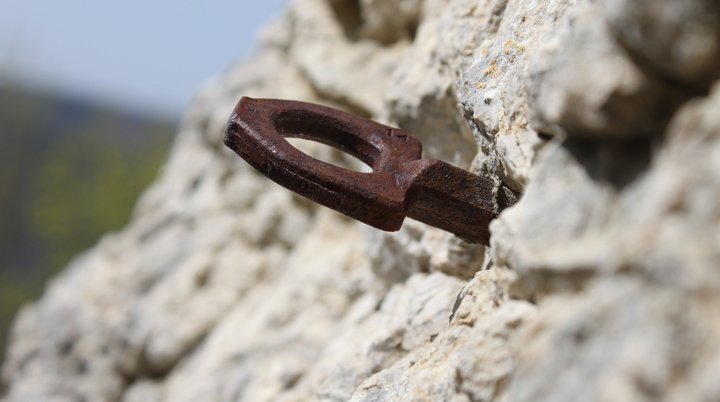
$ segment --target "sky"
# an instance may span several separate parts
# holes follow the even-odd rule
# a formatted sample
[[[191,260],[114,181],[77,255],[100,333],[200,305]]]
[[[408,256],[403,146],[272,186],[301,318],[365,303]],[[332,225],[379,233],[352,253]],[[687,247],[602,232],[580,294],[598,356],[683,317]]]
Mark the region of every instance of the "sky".
[[[175,117],[182,113],[193,93],[203,82],[227,69],[234,62],[249,57],[256,44],[258,29],[278,16],[287,0],[124,0],[120,1],[76,0],[0,0],[0,80],[10,80],[35,89],[66,93],[113,105]]]

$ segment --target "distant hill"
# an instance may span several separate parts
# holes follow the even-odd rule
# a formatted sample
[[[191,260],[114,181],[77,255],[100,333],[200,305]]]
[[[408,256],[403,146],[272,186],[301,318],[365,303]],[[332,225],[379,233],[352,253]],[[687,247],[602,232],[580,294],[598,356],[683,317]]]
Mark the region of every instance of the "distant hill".
[[[0,84],[0,345],[4,345],[6,329],[13,314],[21,304],[38,296],[47,278],[61,269],[73,255],[89,247],[105,232],[120,228],[127,222],[135,201],[141,192],[155,177],[165,157],[175,130],[175,123],[162,118],[119,110],[80,99],[54,94],[31,92],[15,87]]]

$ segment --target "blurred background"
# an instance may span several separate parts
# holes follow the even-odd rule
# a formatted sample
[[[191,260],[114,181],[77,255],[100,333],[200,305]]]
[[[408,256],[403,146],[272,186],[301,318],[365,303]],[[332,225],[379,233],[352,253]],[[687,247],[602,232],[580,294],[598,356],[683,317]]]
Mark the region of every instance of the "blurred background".
[[[211,2],[196,0],[128,0],[120,2],[102,2],[87,0],[0,0],[0,346],[0,364],[3,357],[8,326],[19,306],[40,296],[47,278],[61,270],[74,255],[92,246],[103,233],[121,228],[127,223],[135,200],[156,175],[165,158],[177,124],[194,91],[209,78],[251,54],[258,29],[279,13],[286,0],[218,0]]]

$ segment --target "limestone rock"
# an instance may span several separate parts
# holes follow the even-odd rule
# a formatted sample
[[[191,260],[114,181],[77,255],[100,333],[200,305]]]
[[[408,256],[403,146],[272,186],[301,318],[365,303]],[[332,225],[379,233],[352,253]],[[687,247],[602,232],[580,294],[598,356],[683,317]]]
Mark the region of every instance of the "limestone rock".
[[[639,1],[605,0],[601,2],[610,26],[619,41],[633,56],[641,59],[646,68],[657,74],[701,88],[706,87],[720,76],[720,5],[713,0],[697,1]]]
[[[2,402],[67,401],[464,401],[720,401],[720,270],[720,109],[718,5],[714,0],[295,0],[263,34],[259,52],[202,87],[187,112],[161,177],[142,196],[126,229],[106,236],[50,282],[42,299],[23,308],[14,325],[1,379],[9,391]],[[466,244],[452,235],[409,219],[397,233],[385,233],[359,224],[286,191],[259,174],[221,144],[222,132],[235,102],[242,96],[296,99],[330,105],[407,129],[424,141],[426,157],[439,158],[488,176],[522,194],[520,201],[491,223],[491,247]],[[318,158],[355,168],[341,152],[305,142],[297,147]]]

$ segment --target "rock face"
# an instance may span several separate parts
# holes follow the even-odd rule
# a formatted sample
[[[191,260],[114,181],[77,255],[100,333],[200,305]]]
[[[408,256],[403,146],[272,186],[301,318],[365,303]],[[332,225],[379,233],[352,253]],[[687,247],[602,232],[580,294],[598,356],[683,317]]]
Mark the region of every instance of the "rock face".
[[[264,34],[260,51],[201,90],[185,118],[163,175],[139,200],[133,220],[122,232],[109,234],[51,282],[42,300],[25,308],[16,320],[2,377],[8,388],[4,402],[45,401],[181,402],[186,401],[720,401],[720,159],[720,69],[720,2],[705,0],[295,0]],[[496,178],[523,194],[521,200],[492,223],[491,248],[469,245],[446,233],[409,220],[398,233],[377,232],[303,200],[262,177],[221,145],[222,130],[234,105],[242,95],[294,99],[327,104],[403,128],[423,140],[426,154]],[[315,144],[304,144],[307,153],[341,163],[345,155]]]

